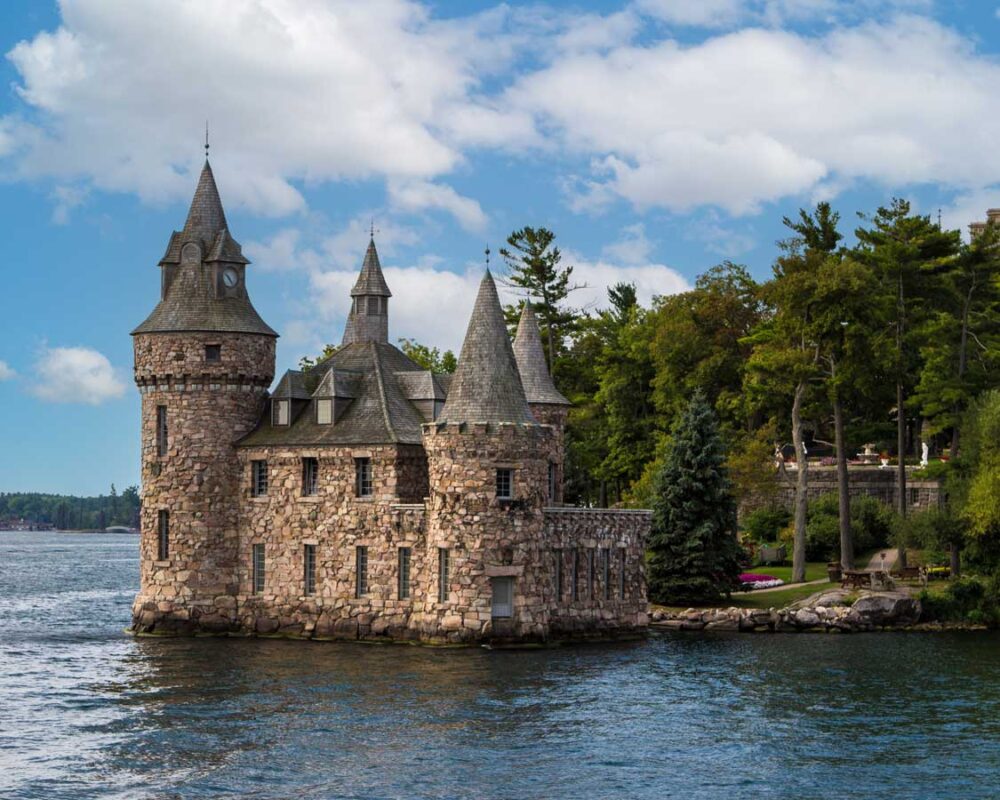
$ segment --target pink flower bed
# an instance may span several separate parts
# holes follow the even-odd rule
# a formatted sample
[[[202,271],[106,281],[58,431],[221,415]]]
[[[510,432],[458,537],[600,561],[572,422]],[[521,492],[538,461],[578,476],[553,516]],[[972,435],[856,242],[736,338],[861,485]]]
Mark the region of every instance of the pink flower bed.
[[[773,576],[764,574],[748,573],[743,573],[739,577],[743,590],[751,590],[769,588],[784,585],[784,581]]]

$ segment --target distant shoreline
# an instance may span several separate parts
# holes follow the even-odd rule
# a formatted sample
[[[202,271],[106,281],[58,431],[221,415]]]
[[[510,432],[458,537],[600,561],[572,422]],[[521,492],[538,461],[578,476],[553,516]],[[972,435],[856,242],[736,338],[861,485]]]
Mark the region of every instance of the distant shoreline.
[[[49,533],[80,534],[89,535],[94,534],[117,535],[138,535],[140,530],[134,529],[128,530],[110,531],[95,529],[65,530],[47,529],[40,530],[24,529],[0,529],[0,534],[15,533]]]

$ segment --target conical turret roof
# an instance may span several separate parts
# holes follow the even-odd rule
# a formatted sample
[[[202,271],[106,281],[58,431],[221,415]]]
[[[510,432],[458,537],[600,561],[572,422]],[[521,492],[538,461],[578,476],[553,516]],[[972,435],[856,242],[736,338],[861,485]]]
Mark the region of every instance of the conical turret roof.
[[[217,232],[228,227],[220,196],[209,161],[206,158],[183,230],[183,234],[191,234],[198,235],[203,241],[212,242]]]
[[[527,402],[508,334],[495,283],[488,269],[481,283],[470,320],[458,363],[445,405],[438,420],[446,422],[498,422],[535,424]]]
[[[388,297],[392,296],[384,277],[373,237],[372,237],[367,248],[360,274],[356,283],[351,292],[351,296],[366,296],[370,295]]]
[[[523,386],[528,403],[570,405],[569,401],[557,390],[548,369],[536,317],[529,303],[525,302],[513,346],[513,350]]]

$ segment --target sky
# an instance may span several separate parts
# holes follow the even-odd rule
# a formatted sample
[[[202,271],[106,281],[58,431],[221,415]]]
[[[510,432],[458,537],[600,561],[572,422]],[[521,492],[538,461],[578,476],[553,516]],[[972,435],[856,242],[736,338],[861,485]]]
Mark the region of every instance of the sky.
[[[390,334],[458,352],[488,246],[496,251],[511,231],[524,225],[550,227],[582,288],[571,301],[599,309],[612,282],[634,281],[642,301],[688,289],[702,271],[726,259],[745,264],[758,279],[768,278],[784,216],[829,199],[850,232],[864,213],[900,195],[950,228],[964,228],[1000,202],[1000,2],[971,0],[652,0],[531,3],[298,0],[4,0],[0,10],[0,207],[5,245],[0,292],[0,490],[95,494],[139,482],[139,397],[131,380],[131,331],[158,302],[160,260],[172,230],[181,228],[204,158],[205,121],[209,121],[212,163],[232,232],[252,262],[247,283],[255,307],[279,333],[278,374],[339,337],[372,224],[391,291]]]

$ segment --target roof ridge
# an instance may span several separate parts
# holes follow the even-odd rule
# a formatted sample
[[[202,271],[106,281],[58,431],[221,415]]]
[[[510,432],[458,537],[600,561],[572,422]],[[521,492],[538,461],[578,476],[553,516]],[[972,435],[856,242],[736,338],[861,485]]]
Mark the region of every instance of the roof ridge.
[[[399,438],[390,418],[388,411],[388,398],[385,390],[381,359],[376,342],[369,342],[372,351],[374,371],[377,385],[380,397],[380,405],[383,418],[390,437],[391,441],[396,442]]]

